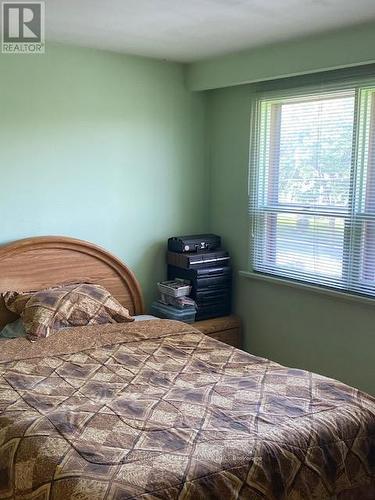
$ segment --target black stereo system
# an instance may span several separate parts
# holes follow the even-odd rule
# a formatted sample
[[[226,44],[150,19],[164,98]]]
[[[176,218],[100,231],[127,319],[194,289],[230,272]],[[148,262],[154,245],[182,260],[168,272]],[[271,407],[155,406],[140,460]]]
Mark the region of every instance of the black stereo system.
[[[208,234],[207,235],[185,236],[169,238],[167,259],[168,267],[168,279],[173,280],[177,278],[190,281],[192,288],[190,296],[197,304],[196,321],[230,314],[231,308],[232,270],[230,266],[230,257],[227,251],[220,249],[221,239],[218,235]]]
[[[182,253],[189,252],[197,252],[207,250],[214,250],[220,247],[221,241],[221,237],[213,234],[204,234],[200,235],[192,235],[177,237],[172,237],[168,239],[168,250],[174,252]]]

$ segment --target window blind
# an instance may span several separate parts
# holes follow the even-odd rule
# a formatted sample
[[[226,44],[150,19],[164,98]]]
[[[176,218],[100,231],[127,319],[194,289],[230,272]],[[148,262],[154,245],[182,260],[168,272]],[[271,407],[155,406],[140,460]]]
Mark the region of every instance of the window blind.
[[[254,99],[250,155],[250,210],[252,233],[251,258],[253,271],[311,283],[353,293],[375,296],[375,78],[370,77],[329,83],[260,93]]]

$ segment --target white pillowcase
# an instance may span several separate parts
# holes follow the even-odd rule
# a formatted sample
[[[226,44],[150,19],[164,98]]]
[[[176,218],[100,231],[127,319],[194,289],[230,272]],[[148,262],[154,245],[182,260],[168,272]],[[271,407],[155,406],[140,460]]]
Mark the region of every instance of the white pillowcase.
[[[151,315],[136,315],[135,317],[134,315],[135,321],[142,321],[147,320],[160,319],[156,317]]]

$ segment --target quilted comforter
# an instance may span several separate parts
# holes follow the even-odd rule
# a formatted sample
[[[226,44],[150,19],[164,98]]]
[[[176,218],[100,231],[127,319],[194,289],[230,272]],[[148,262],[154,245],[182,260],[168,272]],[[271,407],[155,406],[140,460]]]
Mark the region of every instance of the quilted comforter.
[[[290,369],[265,359],[253,356],[214,340],[179,322],[156,321],[70,329],[32,344],[24,339],[1,341],[0,352],[0,499],[7,499],[170,499],[278,499],[375,498],[375,401],[367,395],[336,381],[298,369]]]

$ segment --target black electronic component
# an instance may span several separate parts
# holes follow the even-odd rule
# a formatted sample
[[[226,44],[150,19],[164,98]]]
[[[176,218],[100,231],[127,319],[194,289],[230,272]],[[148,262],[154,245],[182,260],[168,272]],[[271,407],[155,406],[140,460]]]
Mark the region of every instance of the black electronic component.
[[[214,234],[202,234],[198,235],[189,235],[176,237],[172,237],[168,239],[168,250],[174,252],[182,253],[189,252],[200,252],[206,250],[214,250],[220,247],[221,241],[221,237]]]

